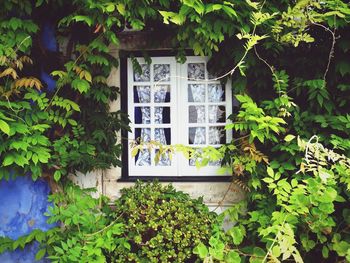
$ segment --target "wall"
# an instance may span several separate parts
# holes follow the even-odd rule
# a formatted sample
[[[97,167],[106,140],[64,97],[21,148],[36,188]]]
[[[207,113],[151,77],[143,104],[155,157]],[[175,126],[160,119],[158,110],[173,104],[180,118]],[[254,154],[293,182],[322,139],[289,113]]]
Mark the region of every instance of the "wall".
[[[12,239],[16,239],[21,236],[28,234],[35,229],[40,229],[46,231],[53,226],[46,223],[47,218],[43,215],[47,210],[49,204],[47,200],[47,196],[50,191],[48,184],[43,180],[38,180],[34,183],[29,176],[20,176],[15,179],[10,181],[0,180],[0,236],[6,236]],[[35,256],[38,244],[34,244],[26,247],[24,250],[18,249],[13,252],[7,252],[0,255],[0,263],[13,263],[17,262],[22,263],[30,263],[35,262]],[[47,262],[43,260],[38,262]]]

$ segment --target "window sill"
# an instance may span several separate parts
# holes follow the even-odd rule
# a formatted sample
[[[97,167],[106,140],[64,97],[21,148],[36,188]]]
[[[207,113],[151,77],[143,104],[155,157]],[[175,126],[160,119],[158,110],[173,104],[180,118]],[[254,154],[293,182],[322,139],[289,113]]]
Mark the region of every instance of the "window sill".
[[[174,177],[166,176],[131,176],[123,177],[117,180],[117,182],[136,182],[137,180],[144,181],[152,181],[157,180],[160,182],[196,182],[200,183],[211,182],[231,182],[232,180],[232,176],[218,176],[213,175],[215,176],[178,176]]]

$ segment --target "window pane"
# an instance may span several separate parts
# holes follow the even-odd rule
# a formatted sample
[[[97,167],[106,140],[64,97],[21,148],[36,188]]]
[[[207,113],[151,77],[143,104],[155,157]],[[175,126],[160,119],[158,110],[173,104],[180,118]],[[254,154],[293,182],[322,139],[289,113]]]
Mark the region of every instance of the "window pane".
[[[166,152],[163,152],[159,157],[159,162],[155,164],[157,165],[155,166],[171,166],[171,163],[170,154]],[[158,150],[156,150],[155,153],[156,154],[160,151]]]
[[[225,128],[221,126],[219,127],[209,127],[209,144],[222,144],[226,143],[226,134],[224,129]]]
[[[189,166],[195,166],[197,161],[200,163],[201,163],[202,159],[203,158],[190,158],[189,161]]]
[[[157,103],[170,102],[170,85],[155,85],[154,88],[154,102]]]
[[[137,124],[150,124],[150,107],[135,107],[134,116],[135,120],[133,121]]]
[[[151,164],[151,155],[149,150],[145,149],[140,151],[139,151],[135,157],[135,165],[138,166],[150,166]]]
[[[205,102],[205,85],[203,84],[189,84],[188,87],[188,102]]]
[[[206,128],[204,127],[190,127],[189,130],[189,144],[193,144],[198,145],[205,144],[206,142]]]
[[[221,166],[221,160],[216,160],[218,161],[209,161],[208,165],[211,166]]]
[[[210,105],[208,109],[209,113],[208,115],[209,117],[209,123],[224,123],[226,119],[225,112],[225,106]]]
[[[134,70],[134,81],[137,82],[146,82],[150,81],[150,65],[146,64],[140,64],[142,73],[141,74],[136,70]]]
[[[189,80],[201,80],[205,78],[205,64],[203,63],[188,63],[188,76]]]
[[[225,90],[223,86],[224,85],[218,84],[209,84],[208,87],[208,101],[211,102],[221,102],[225,101]]]
[[[163,124],[170,123],[170,107],[155,107],[154,116],[154,123],[157,124]]]
[[[205,123],[205,106],[203,105],[199,105],[201,106],[189,106],[189,123]]]
[[[155,128],[154,133],[154,140],[164,145],[170,145],[171,143],[171,135],[170,128]]]
[[[134,102],[137,103],[150,103],[151,91],[150,86],[134,86]]]
[[[140,143],[150,142],[151,140],[151,129],[149,128],[136,128],[135,131],[135,140]]]
[[[154,81],[170,81],[170,64],[154,64]]]

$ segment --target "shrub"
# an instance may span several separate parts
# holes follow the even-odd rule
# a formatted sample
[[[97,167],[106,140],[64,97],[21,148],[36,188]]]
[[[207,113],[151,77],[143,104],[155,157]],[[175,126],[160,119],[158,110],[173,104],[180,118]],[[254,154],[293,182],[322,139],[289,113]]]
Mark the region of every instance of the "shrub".
[[[149,183],[137,182],[134,187],[123,189],[121,198],[115,202],[116,209],[115,214],[125,226],[125,232],[126,238],[130,245],[130,249],[123,247],[117,248],[111,261],[120,262],[194,262],[198,259],[192,252],[195,246],[201,242],[207,244],[211,231],[211,226],[216,216],[204,205],[202,199],[191,199],[188,194],[176,191],[172,185],[162,186],[157,182]]]

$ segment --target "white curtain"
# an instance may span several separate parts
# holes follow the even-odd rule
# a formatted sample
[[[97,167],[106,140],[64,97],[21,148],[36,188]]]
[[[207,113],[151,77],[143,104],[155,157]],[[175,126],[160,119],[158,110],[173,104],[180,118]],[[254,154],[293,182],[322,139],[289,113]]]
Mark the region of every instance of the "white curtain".
[[[146,150],[140,151],[136,162],[136,166],[151,166],[151,156],[150,151]],[[159,103],[165,102],[167,90],[167,86],[157,86],[158,90],[154,94],[154,102]],[[165,145],[167,144],[164,128],[155,128],[154,132],[155,132],[154,136],[155,141]],[[150,94],[142,86],[138,86],[137,89],[138,96],[141,103],[150,102]],[[155,107],[154,112],[154,124],[163,124],[163,107]],[[150,124],[151,117],[150,114],[150,107],[141,107],[142,121],[143,124]],[[151,139],[151,128],[141,128],[141,142],[149,142]],[[163,154],[161,157],[157,165],[162,166],[167,166],[172,165],[168,154]]]

